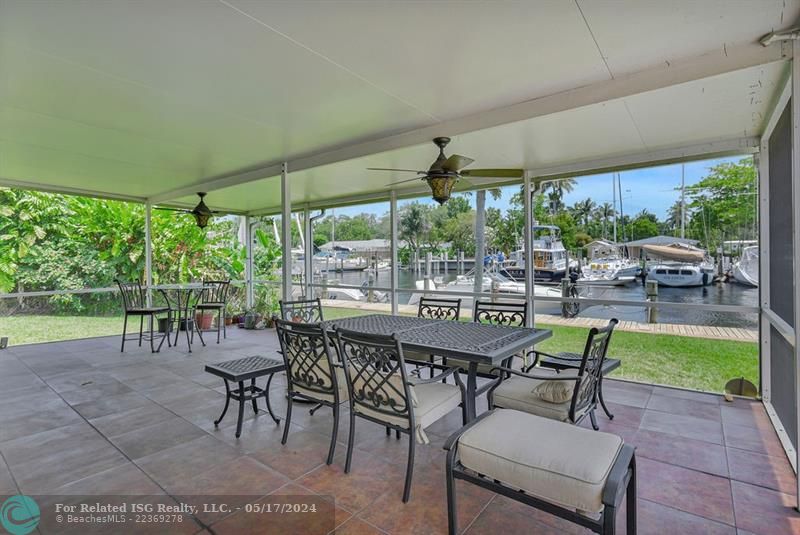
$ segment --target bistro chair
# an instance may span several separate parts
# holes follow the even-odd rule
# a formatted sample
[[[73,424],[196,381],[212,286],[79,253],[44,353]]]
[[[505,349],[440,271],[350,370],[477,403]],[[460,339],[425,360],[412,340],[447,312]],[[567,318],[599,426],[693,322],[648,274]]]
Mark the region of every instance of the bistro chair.
[[[418,306],[418,310],[417,317],[422,318],[441,320],[458,321],[460,317],[460,311],[462,299],[445,299],[425,297],[421,297]],[[405,351],[406,361],[414,363],[419,362],[436,363],[436,355],[421,352],[411,351]],[[430,371],[430,377],[433,377],[435,368],[431,366],[427,366]]]
[[[430,443],[424,429],[463,403],[464,387],[456,368],[446,368],[432,364],[445,371],[433,378],[413,381],[408,377],[402,348],[395,335],[366,334],[342,329],[337,329],[337,342],[344,369],[349,394],[350,422],[345,472],[349,473],[351,467],[355,432],[355,422],[358,417],[386,427],[409,436],[408,457],[403,495],[403,503],[409,500],[413,471],[416,442]],[[456,385],[442,383],[441,379],[454,375]]]
[[[329,338],[323,325],[318,323],[302,323],[278,319],[275,324],[286,368],[288,397],[287,411],[281,444],[286,444],[289,431],[294,399],[307,400],[333,409],[333,429],[326,463],[330,465],[333,460],[340,417],[340,404],[348,399],[347,386],[342,366],[336,362]]]
[[[475,300],[473,311],[473,322],[485,324],[515,327],[525,327],[527,318],[527,303],[523,301],[507,302],[496,302]],[[480,395],[488,391],[498,378],[498,372],[496,367],[489,364],[477,364],[477,377],[493,380],[480,386],[477,390],[475,395]],[[470,363],[464,360],[447,358],[442,362],[446,366],[455,366],[465,371],[469,368]],[[523,359],[523,368],[532,354],[532,351],[519,353],[502,362],[502,367],[511,367],[514,356]]]
[[[119,279],[115,279],[120,291],[123,300],[124,316],[124,321],[121,346],[121,352],[124,352],[125,342],[136,338],[127,338],[127,325],[129,316],[140,316],[140,326],[137,344],[141,347],[143,339],[149,340],[152,352],[159,352],[165,339],[171,348],[169,337],[171,318],[171,312],[169,306],[148,306],[145,292],[138,279],[134,282],[123,282]],[[167,313],[167,327],[163,334],[154,334],[153,324],[159,314]],[[144,334],[144,317],[149,318],[149,334]],[[161,338],[157,348],[153,345],[156,338]]]
[[[193,308],[195,313],[200,312],[201,314],[206,311],[217,311],[217,343],[220,344],[220,332],[226,338],[225,316],[227,301],[227,295],[229,288],[230,280],[222,281],[204,280],[201,291],[199,291]],[[200,326],[196,320],[195,325],[203,345],[205,345]]]
[[[556,420],[578,424],[588,415],[595,430],[599,429],[595,416],[595,412],[598,402],[598,391],[602,376],[603,365],[611,335],[618,320],[612,319],[603,329],[593,328],[589,332],[579,368],[561,372],[530,366],[520,371],[509,368],[498,368],[499,381],[495,382],[489,390],[488,395],[490,409],[497,407],[521,411]]]
[[[320,299],[316,298],[317,299],[290,301],[279,300],[281,319],[289,322],[312,323],[318,323],[323,321],[323,314]]]

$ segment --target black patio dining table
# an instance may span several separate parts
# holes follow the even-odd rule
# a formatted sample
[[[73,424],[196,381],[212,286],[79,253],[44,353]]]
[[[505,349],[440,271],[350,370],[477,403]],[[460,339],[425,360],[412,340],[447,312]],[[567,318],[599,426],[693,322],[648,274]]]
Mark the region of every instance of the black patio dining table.
[[[516,327],[391,315],[373,314],[328,321],[327,325],[368,334],[395,334],[404,350],[411,350],[446,357],[462,359],[470,363],[467,375],[465,407],[468,422],[477,417],[475,408],[478,364],[500,366],[503,360],[552,336],[552,330],[546,329]]]

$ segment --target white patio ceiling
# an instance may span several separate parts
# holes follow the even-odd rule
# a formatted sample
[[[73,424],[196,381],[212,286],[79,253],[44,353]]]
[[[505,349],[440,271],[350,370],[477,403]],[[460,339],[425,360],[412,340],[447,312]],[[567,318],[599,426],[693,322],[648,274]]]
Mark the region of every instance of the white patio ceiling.
[[[663,150],[706,143],[710,152],[746,151],[750,136],[757,136],[786,72],[780,44],[764,50],[756,41],[762,34],[791,26],[800,16],[800,1],[643,1],[639,0],[503,2],[306,2],[157,0],[132,2],[0,0],[0,183],[187,205],[194,204],[193,190],[214,190],[207,199],[210,206],[236,212],[278,211],[280,204],[277,164],[289,161],[293,203],[320,205],[356,195],[386,195],[385,184],[401,177],[366,171],[366,166],[424,168],[434,159],[433,134],[453,136],[449,151],[472,156],[479,167],[518,167],[553,171],[564,164],[617,156],[665,154]],[[691,151],[676,149],[675,158],[692,157]],[[408,195],[416,185],[398,191]]]

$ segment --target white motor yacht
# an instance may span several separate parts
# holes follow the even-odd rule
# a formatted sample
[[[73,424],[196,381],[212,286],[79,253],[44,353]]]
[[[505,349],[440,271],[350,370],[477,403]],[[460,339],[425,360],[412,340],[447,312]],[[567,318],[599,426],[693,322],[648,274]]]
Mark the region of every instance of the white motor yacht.
[[[648,258],[654,258],[647,262],[647,280],[656,280],[660,286],[675,287],[693,287],[709,285],[714,281],[714,264],[708,257],[706,251],[690,245],[677,243],[668,246],[654,245],[646,245],[642,247]]]

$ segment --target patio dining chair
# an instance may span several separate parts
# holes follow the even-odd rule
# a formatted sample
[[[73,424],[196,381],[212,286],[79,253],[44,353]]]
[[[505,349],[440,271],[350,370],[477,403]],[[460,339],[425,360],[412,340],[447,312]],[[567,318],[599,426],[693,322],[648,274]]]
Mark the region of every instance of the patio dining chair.
[[[121,347],[121,352],[124,352],[125,342],[137,339],[127,337],[127,325],[129,316],[137,316],[141,319],[137,344],[141,347],[143,339],[149,340],[152,352],[159,352],[165,339],[170,347],[169,334],[169,328],[165,329],[164,334],[154,334],[154,323],[158,318],[158,314],[167,313],[169,325],[171,317],[171,312],[169,306],[148,306],[146,294],[138,279],[133,282],[124,282],[115,278],[123,300],[124,320]],[[149,333],[144,335],[144,320],[147,316],[149,323]],[[153,345],[156,338],[161,338],[157,348]]]
[[[419,301],[418,308],[417,317],[422,318],[441,320],[458,321],[460,317],[460,312],[462,299],[453,299],[421,297]],[[406,351],[405,354],[406,361],[414,363],[421,362],[435,363],[437,358],[436,355],[422,352],[412,351]],[[430,377],[434,377],[435,367],[427,366],[430,371]]]
[[[527,313],[527,303],[523,301],[511,301],[497,302],[476,300],[473,309],[473,322],[485,324],[518,327],[526,327]],[[477,376],[482,378],[491,380],[478,387],[475,394],[480,395],[488,391],[498,378],[497,368],[490,364],[478,364],[477,371]],[[532,354],[532,351],[524,351],[503,361],[502,367],[512,367],[514,357],[522,358],[524,368]],[[447,366],[456,366],[465,371],[469,368],[470,363],[464,360],[447,358],[442,363]]]
[[[305,323],[318,323],[323,321],[323,313],[320,298],[314,299],[290,301],[279,300],[281,319],[287,321]]]
[[[287,411],[281,444],[286,444],[292,417],[293,401],[298,398],[331,408],[333,412],[333,429],[326,463],[330,465],[333,459],[340,417],[340,404],[348,399],[346,380],[343,375],[343,367],[337,361],[325,328],[320,323],[302,323],[277,319],[276,328],[286,369],[287,387]]]
[[[197,293],[197,297],[193,308],[195,313],[209,311],[216,311],[217,315],[217,343],[220,344],[220,332],[226,338],[225,316],[227,303],[227,296],[230,284],[230,280],[221,281],[209,280],[203,280],[202,289]],[[198,332],[202,343],[204,344],[200,327],[195,320],[196,329]]]
[[[488,393],[489,405],[490,409],[497,407],[517,410],[556,420],[578,424],[588,415],[594,430],[599,430],[595,414],[598,402],[598,391],[602,376],[603,366],[611,336],[618,320],[613,318],[603,329],[593,328],[589,332],[579,368],[560,372],[530,365],[521,371],[503,367],[496,369],[500,380],[493,384]]]
[[[426,380],[412,380],[408,377],[403,351],[395,335],[368,334],[337,329],[337,343],[344,368],[349,397],[350,423],[345,472],[349,473],[351,469],[356,419],[360,418],[383,426],[409,436],[408,456],[403,497],[404,504],[409,500],[413,472],[416,441],[430,443],[424,429],[462,404],[463,413],[464,386],[456,369],[434,365],[443,370],[441,374]],[[456,385],[442,383],[441,379],[454,375]]]

